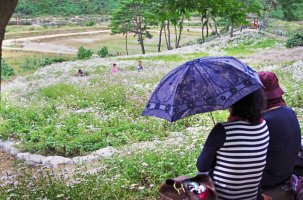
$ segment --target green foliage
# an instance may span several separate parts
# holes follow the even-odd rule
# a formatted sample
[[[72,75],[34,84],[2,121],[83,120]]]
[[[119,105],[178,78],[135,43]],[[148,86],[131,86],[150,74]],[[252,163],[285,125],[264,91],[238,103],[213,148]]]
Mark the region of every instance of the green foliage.
[[[276,8],[272,10],[270,14],[270,17],[282,20],[284,18],[284,14],[282,9],[280,5],[279,5],[275,7]]]
[[[22,1],[19,1],[16,10],[17,13],[23,15],[31,15],[35,16],[44,15],[59,15],[68,16],[72,15],[91,14],[107,14],[118,5],[118,2],[114,0],[67,0],[63,1],[59,0],[38,0],[40,1],[32,0],[26,0]]]
[[[301,32],[299,32],[295,34],[287,40],[286,47],[289,48],[295,47],[298,46],[303,46],[303,33]]]
[[[81,59],[81,60],[85,59],[89,59],[93,54],[93,51],[89,49],[85,49],[85,48],[81,46],[78,50],[77,55],[77,59]]]
[[[2,102],[0,112],[1,119],[0,122],[1,139],[14,138],[22,142],[17,146],[23,150],[42,154],[70,156],[82,155],[95,150],[109,146],[118,147],[136,142],[145,141],[149,141],[166,138],[169,133],[183,130],[187,127],[196,124],[206,124],[203,116],[197,116],[181,120],[175,123],[169,123],[165,121],[150,117],[145,117],[141,116],[142,110],[151,91],[151,86],[158,82],[160,78],[164,76],[160,66],[152,71],[157,72],[148,78],[140,76],[133,68],[129,73],[119,73],[114,76],[109,75],[110,71],[107,67],[100,66],[94,71],[89,72],[97,77],[86,81],[86,84],[81,84],[82,78],[76,79],[79,83],[68,84],[63,82],[49,85],[48,81],[42,83],[44,79],[34,76],[28,78],[29,84],[37,78],[41,84],[41,88],[34,92],[25,93],[21,98],[28,100],[24,105],[14,105],[8,102]],[[188,54],[187,59],[192,56],[197,57],[204,53]],[[128,69],[123,68],[124,72]]]
[[[92,175],[79,175],[82,174],[90,174],[88,170],[75,169],[78,172],[83,172],[68,178],[68,185],[66,179],[64,179],[65,175],[59,176],[53,176],[52,171],[44,172],[40,170],[33,175],[33,172],[27,171],[23,168],[21,172],[22,176],[17,177],[18,184],[14,188],[10,185],[5,187],[0,187],[0,199],[6,199],[13,194],[16,199],[36,199],[40,198],[57,199],[66,199],[81,200],[84,196],[93,199],[130,199],[135,200],[144,199],[156,199],[159,185],[168,178],[184,175],[194,176],[196,173],[196,169],[195,165],[196,159],[200,152],[204,137],[203,132],[199,137],[195,138],[190,135],[185,140],[184,145],[176,145],[168,144],[164,149],[160,148],[152,151],[148,150],[135,152],[130,151],[131,155],[119,155],[112,158],[103,159],[97,163],[101,166],[111,166],[109,167],[100,167],[97,173]],[[28,187],[29,183],[31,187]]]
[[[98,56],[103,58],[109,55],[108,49],[107,46],[105,46],[101,48],[97,53]]]
[[[293,22],[289,22],[276,19],[270,19],[266,31],[269,32],[276,34],[278,34],[278,32],[282,32],[283,34],[284,35],[290,37],[299,32],[303,32],[303,27],[299,23]]]
[[[303,15],[302,13],[303,11],[303,2],[300,0],[279,0],[277,1],[279,6],[276,8],[283,12],[283,19],[285,19],[289,21],[295,20],[299,20],[302,19]]]
[[[228,20],[225,18],[219,18],[218,22],[217,20],[217,25],[222,27],[226,27],[228,24]]]
[[[176,124],[169,125],[167,122],[151,118],[148,119],[141,117],[141,108],[143,104],[141,97],[142,91],[133,90],[133,94],[127,94],[126,87],[117,82],[108,84],[104,83],[103,78],[93,81],[96,84],[102,80],[102,87],[76,87],[72,85],[62,83],[48,86],[43,88],[38,91],[37,102],[32,103],[25,108],[9,105],[2,105],[1,112],[3,119],[0,124],[1,138],[16,138],[23,141],[18,147],[26,151],[67,156],[81,155],[94,150],[109,146],[118,147],[125,144],[142,141],[151,140],[155,137],[160,138],[166,137],[167,132],[173,130],[178,131],[187,120]],[[93,113],[85,112],[85,109],[91,109],[92,106],[97,113],[97,118]],[[70,110],[79,110],[79,112],[71,112]],[[68,110],[63,109],[62,106]]]
[[[47,58],[40,58],[35,57],[31,58],[27,58],[21,62],[20,66],[23,71],[29,71],[36,70],[47,65],[49,65],[53,63],[63,62],[67,60],[65,59],[60,57],[56,58],[51,58],[45,57]]]
[[[55,99],[64,97],[68,95],[71,95],[77,92],[77,90],[74,86],[66,84],[56,84],[58,85],[53,85],[42,89],[39,91],[43,94],[42,95],[50,99]]]
[[[87,21],[83,24],[86,26],[95,26],[96,24],[96,22],[94,21]]]
[[[1,63],[2,72],[1,76],[1,80],[5,80],[15,75],[14,69],[9,66],[8,65],[5,60],[5,59],[2,58]]]
[[[228,54],[226,55],[233,56],[248,55],[253,53],[258,49],[273,47],[277,43],[275,40],[271,39],[266,39],[253,41],[253,39],[251,40],[246,40],[236,45],[224,48],[224,51]]]
[[[181,54],[164,55],[148,56],[150,57],[137,56],[135,59],[138,61],[143,60],[159,61],[174,62],[179,62],[184,61],[184,62],[191,59],[195,59],[201,57],[208,56],[208,54],[204,52],[199,52],[199,53]],[[120,58],[120,60],[133,60],[134,58]]]
[[[303,80],[295,77],[295,74],[301,74],[302,71],[300,67],[291,69],[287,69],[287,65],[286,67],[281,69],[283,70],[277,70],[274,72],[278,75],[281,86],[284,90],[285,92],[283,96],[284,100],[285,100],[287,105],[293,108],[295,107],[301,109],[303,108],[303,99],[302,95],[303,91]],[[301,115],[301,111],[298,113],[296,113]]]

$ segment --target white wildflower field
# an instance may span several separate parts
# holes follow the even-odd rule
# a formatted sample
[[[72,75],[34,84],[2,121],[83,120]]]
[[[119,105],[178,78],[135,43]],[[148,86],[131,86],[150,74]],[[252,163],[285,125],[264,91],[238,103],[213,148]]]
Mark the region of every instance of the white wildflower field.
[[[69,158],[77,156],[84,156],[99,149],[111,147],[117,151],[111,156],[85,165],[64,165],[52,168],[42,166],[28,167],[22,162],[13,163],[10,170],[1,172],[0,187],[0,199],[84,199],[143,199],[155,199],[159,185],[167,178],[182,175],[194,175],[196,171],[195,163],[206,137],[213,125],[211,118],[207,113],[194,116],[171,123],[152,117],[143,117],[141,114],[151,93],[165,74],[186,61],[204,56],[227,55],[235,56],[256,70],[271,70],[277,73],[282,87],[285,91],[285,99],[288,105],[295,109],[302,126],[303,118],[303,48],[299,47],[289,50],[284,47],[282,39],[254,31],[238,32],[232,40],[229,36],[224,36],[203,44],[190,46],[162,53],[104,58],[98,58],[82,61],[75,61],[52,64],[42,68],[30,74],[18,77],[13,80],[4,83],[0,115],[0,139],[14,141],[15,147],[21,151],[49,156],[61,156]],[[218,111],[213,113],[216,122],[223,121],[227,118],[227,111]],[[112,63],[117,63],[119,70],[115,75],[110,72]],[[144,71],[137,72],[137,65],[139,60],[143,61]],[[80,68],[86,74],[82,77],[74,76]]]

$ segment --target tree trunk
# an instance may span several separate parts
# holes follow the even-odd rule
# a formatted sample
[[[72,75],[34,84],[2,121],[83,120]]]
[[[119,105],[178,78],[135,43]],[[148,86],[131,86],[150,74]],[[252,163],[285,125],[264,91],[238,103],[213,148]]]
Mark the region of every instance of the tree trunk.
[[[201,22],[202,26],[201,24],[202,30],[202,42],[204,43],[205,42],[204,33],[204,16],[201,17]]]
[[[177,44],[178,38],[177,25],[174,25],[175,35],[175,47],[177,50],[178,46]]]
[[[168,36],[167,34],[168,39],[167,37],[168,43],[168,50],[172,50],[173,48],[171,46],[171,41],[170,26],[170,22],[168,19],[167,24],[167,32]]]
[[[165,38],[167,49],[168,50],[169,50],[169,46],[167,38],[166,26],[165,28],[166,24],[164,27],[164,30]]]
[[[208,39],[209,35],[209,17],[207,11],[206,12],[206,36]]]
[[[162,36],[163,26],[164,26],[162,22],[161,24],[159,34],[158,50],[158,52],[161,52],[161,50]]]
[[[142,20],[140,15],[138,14],[136,18],[137,29],[138,41],[140,44],[142,52],[142,54],[145,54],[144,41],[142,26]],[[137,11],[139,14],[139,9],[137,6]]]
[[[225,28],[225,33],[228,33],[231,25],[231,22],[229,20]]]
[[[126,45],[125,43],[126,47],[126,53],[128,56],[128,32],[126,32],[125,36],[126,36],[125,40],[126,38]]]
[[[180,23],[179,30],[179,34],[178,38],[177,47],[175,48],[179,48],[180,46],[180,41],[183,28],[183,24],[184,16],[183,16]]]
[[[212,19],[214,23],[215,31],[215,32],[220,39],[220,35],[217,28],[217,21],[216,23],[214,16]]]
[[[1,91],[2,73],[2,68],[1,64],[2,60],[2,43],[4,39],[5,29],[13,13],[18,2],[18,0],[0,0],[0,38],[0,104],[1,102]]]
[[[2,97],[1,93],[2,94],[1,90],[2,84],[2,43],[4,36],[4,32],[1,28],[0,33],[0,109],[1,107],[1,99],[2,101],[1,95]]]
[[[262,30],[265,31],[267,27],[270,14],[273,7],[274,6],[273,1],[273,0],[270,1],[270,6],[268,11],[266,15],[265,12],[263,17],[262,24]],[[267,0],[264,4],[264,11],[265,9]]]
[[[142,54],[145,54],[145,50],[143,38],[142,31],[139,36],[139,40],[142,52]]]
[[[233,37],[233,31],[234,27],[232,23],[231,26],[230,38],[231,37]]]

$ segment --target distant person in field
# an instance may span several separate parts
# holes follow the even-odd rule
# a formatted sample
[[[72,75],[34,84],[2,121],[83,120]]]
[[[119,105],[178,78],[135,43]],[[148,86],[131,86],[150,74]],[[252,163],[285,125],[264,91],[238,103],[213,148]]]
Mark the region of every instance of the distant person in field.
[[[76,75],[77,77],[81,77],[84,76],[84,72],[80,69],[78,69],[78,71]]]
[[[111,74],[116,74],[118,72],[118,68],[116,63],[115,62],[112,66],[111,72],[113,73]]]
[[[138,72],[143,71],[143,68],[142,61],[139,61],[139,63],[137,67]]]

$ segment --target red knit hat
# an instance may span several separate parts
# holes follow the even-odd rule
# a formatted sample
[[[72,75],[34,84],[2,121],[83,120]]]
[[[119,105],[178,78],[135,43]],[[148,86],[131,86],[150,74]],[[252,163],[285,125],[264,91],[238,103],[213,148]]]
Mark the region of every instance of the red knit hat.
[[[284,93],[284,92],[279,85],[278,79],[276,75],[272,72],[264,71],[260,71],[262,72],[258,72],[259,77],[265,88],[265,92],[267,99],[273,99],[281,97]]]

